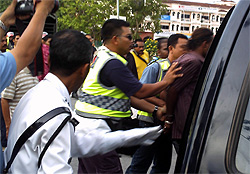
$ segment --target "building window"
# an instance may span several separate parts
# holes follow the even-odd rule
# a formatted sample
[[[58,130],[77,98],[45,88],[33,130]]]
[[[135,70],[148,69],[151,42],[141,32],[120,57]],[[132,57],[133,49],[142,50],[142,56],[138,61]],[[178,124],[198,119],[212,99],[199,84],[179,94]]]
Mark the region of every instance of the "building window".
[[[175,16],[175,12],[172,12],[172,16]]]
[[[174,31],[174,23],[172,26],[172,31]]]
[[[181,26],[181,31],[189,31],[189,27]]]
[[[161,25],[161,29],[169,29],[169,26],[167,25]]]
[[[214,32],[214,27],[211,28],[212,32]]]
[[[177,19],[181,18],[180,17],[180,12],[178,12],[177,15]]]
[[[220,17],[220,21],[221,23],[224,19],[224,17]]]
[[[212,21],[215,21],[215,15],[212,15]]]
[[[179,31],[179,25],[176,26],[176,31]]]
[[[216,22],[219,22],[219,16],[216,17]]]
[[[193,14],[193,19],[195,19],[195,14]]]
[[[200,20],[200,14],[197,14],[197,20]]]
[[[192,33],[195,29],[195,26],[192,26]]]

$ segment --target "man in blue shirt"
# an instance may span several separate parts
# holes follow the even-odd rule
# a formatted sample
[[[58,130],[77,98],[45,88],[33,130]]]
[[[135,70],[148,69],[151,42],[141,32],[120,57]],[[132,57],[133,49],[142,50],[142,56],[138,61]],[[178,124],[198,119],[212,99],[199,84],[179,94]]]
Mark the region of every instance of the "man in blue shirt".
[[[37,3],[36,7],[36,11],[29,24],[19,41],[15,49],[11,50],[10,52],[2,53],[0,55],[0,93],[5,87],[9,86],[14,77],[18,72],[31,63],[36,54],[41,43],[42,34],[45,23],[47,16],[52,10],[54,6],[54,0],[42,0],[41,2]],[[13,0],[9,7],[3,13],[0,18],[0,39],[4,36],[10,26],[15,24],[16,17],[15,14],[15,8],[18,0]],[[3,166],[3,155],[1,150],[0,152],[0,171],[2,174]],[[2,145],[0,147],[2,150]]]

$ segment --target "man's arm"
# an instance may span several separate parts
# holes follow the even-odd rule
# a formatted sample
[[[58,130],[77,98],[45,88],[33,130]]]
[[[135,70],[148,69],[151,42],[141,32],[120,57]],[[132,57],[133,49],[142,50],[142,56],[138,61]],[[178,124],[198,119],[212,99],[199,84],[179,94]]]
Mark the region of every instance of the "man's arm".
[[[136,97],[141,99],[144,98],[150,97],[158,94],[168,86],[171,84],[172,84],[175,79],[183,76],[183,74],[177,74],[178,71],[182,69],[180,68],[182,67],[176,68],[178,63],[173,63],[172,65],[167,72],[162,81],[152,84],[143,84],[142,88],[137,92],[133,95]]]
[[[156,114],[158,119],[162,121],[166,120],[164,119],[166,118],[162,116],[166,113],[166,107],[165,105],[161,106],[150,103],[143,99],[139,99],[135,97],[132,96],[130,97],[131,101],[131,106],[135,108],[136,109],[145,111],[149,113],[153,113],[154,112],[155,106],[159,106],[159,107]]]
[[[21,69],[22,69],[30,64],[35,56],[38,50],[41,43],[42,34],[44,27],[46,18],[53,8],[54,6],[54,0],[42,0],[41,2],[37,3],[36,10],[36,11],[30,22],[28,26],[20,38],[18,43],[16,47],[14,49],[10,51],[13,55],[16,61],[17,67],[16,75]],[[4,23],[7,28],[11,25],[15,24],[16,17],[15,16],[15,8],[17,1],[18,0],[13,0],[11,4],[5,11],[2,15],[0,19]],[[2,37],[5,33],[6,32],[2,29],[0,29],[0,34]]]
[[[11,121],[10,114],[9,104],[9,100],[4,98],[1,98],[2,112],[4,119],[6,127],[6,138],[8,138],[8,134]]]

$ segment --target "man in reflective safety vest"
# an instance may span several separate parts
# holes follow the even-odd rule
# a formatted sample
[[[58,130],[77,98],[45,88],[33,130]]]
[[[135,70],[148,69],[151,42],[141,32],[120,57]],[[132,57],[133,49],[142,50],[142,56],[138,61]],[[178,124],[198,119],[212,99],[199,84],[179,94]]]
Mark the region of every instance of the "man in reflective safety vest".
[[[149,146],[141,146],[135,153],[132,160],[131,164],[127,169],[126,173],[147,173],[148,170],[153,160],[154,160],[154,164],[150,173],[168,173],[171,163],[172,151],[172,147],[171,136],[168,132],[168,134],[162,134],[156,141],[153,145]],[[155,83],[161,81],[171,64],[176,59],[186,52],[187,36],[180,34],[174,34],[169,37],[168,41],[166,38],[160,38],[158,41],[158,55],[160,58],[158,61],[154,62],[147,67],[144,71],[140,82],[144,83]],[[141,127],[151,127],[159,124],[163,125],[163,122],[157,119],[154,114],[143,111],[138,111],[138,115],[139,123]],[[165,102],[157,96],[155,97],[147,98],[146,100],[158,106],[164,106]]]
[[[160,120],[162,115],[165,111],[163,107],[157,109],[154,104],[149,103],[140,99],[147,97],[153,96],[159,93],[172,83],[177,78],[182,76],[182,74],[176,74],[182,67],[176,68],[177,64],[174,64],[162,79],[162,81],[152,84],[141,84],[134,76],[126,66],[127,62],[122,56],[127,54],[130,50],[132,46],[132,34],[128,23],[122,20],[116,19],[109,19],[104,24],[101,31],[101,35],[104,45],[98,52],[96,60],[92,65],[89,73],[84,83],[79,96],[79,99],[76,103],[75,108],[78,115],[89,118],[98,119],[103,119],[103,123],[107,119],[113,122],[118,122],[131,116],[130,105],[138,109],[144,110],[151,113],[156,112]],[[106,154],[84,159],[79,159],[79,173],[83,172],[86,173],[123,173],[118,154],[114,150]],[[110,131],[109,126],[103,127],[96,125],[96,129],[101,129],[106,132]]]

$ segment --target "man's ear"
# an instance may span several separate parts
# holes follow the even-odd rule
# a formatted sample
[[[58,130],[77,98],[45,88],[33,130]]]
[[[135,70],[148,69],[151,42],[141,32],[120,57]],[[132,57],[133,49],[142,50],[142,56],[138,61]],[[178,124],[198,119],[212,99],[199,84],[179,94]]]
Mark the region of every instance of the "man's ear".
[[[90,68],[90,64],[88,63],[84,64],[81,68],[81,76],[85,79],[88,74]]]
[[[119,41],[119,40],[118,36],[113,36],[110,41],[114,44],[117,45]]]
[[[206,41],[203,41],[201,46],[204,48],[207,48],[209,45],[210,44]]]
[[[168,47],[169,53],[173,50],[173,46],[171,45]]]

